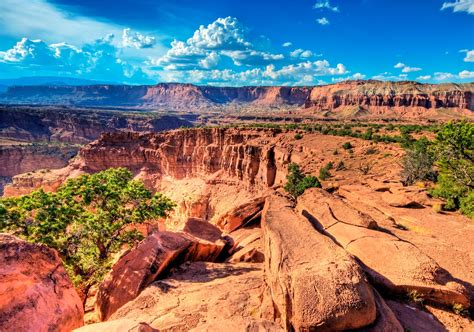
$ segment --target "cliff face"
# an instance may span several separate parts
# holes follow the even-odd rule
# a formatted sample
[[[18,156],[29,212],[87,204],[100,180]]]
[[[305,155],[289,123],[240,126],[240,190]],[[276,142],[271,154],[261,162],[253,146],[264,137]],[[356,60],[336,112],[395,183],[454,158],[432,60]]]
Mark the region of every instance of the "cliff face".
[[[112,167],[126,167],[137,173],[142,171],[162,177],[171,177],[177,180],[186,178],[199,177],[203,178],[218,172],[224,173],[226,178],[234,178],[251,185],[272,186],[275,182],[278,167],[277,157],[283,157],[275,146],[267,143],[275,139],[276,130],[246,130],[218,128],[194,130],[183,130],[158,134],[121,133],[103,134],[101,138],[83,148],[79,154],[78,162],[73,164],[72,167],[87,172],[96,172]]]
[[[469,84],[461,85],[453,84],[433,85],[408,82],[400,82],[396,83],[392,82],[362,81],[350,81],[338,84],[313,88],[309,97],[305,103],[305,107],[309,108],[313,107],[318,110],[331,110],[346,106],[379,107],[390,107],[423,108],[427,109],[446,108],[453,108],[474,110],[474,84]]]
[[[346,106],[377,107],[417,107],[426,109],[437,108],[453,108],[465,110],[474,110],[474,83],[460,84],[441,84],[437,85],[412,82],[350,81],[325,86],[303,87],[228,87],[196,86],[191,84],[165,83],[154,86],[131,86],[109,85],[51,87],[45,86],[26,86],[10,87],[4,94],[0,95],[0,101],[12,103],[60,104],[89,105],[126,106],[189,111],[205,108],[239,105],[250,110],[256,107],[278,107],[293,106],[303,108],[314,108],[318,110],[331,110]]]
[[[189,121],[175,116],[127,114],[123,112],[81,110],[65,108],[39,108],[17,107],[0,107],[0,137],[25,141],[46,141],[76,143],[80,144],[89,142],[97,138],[105,131],[127,130],[136,131],[157,131],[173,129],[183,126],[192,126]]]

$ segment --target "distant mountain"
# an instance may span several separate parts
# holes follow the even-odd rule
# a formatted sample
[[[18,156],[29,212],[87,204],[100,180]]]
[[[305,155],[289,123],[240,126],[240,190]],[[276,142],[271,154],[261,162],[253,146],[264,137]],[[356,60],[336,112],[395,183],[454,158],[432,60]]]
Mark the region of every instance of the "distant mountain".
[[[36,86],[40,85],[53,86],[81,86],[85,85],[108,84],[114,84],[111,82],[90,80],[78,78],[68,77],[57,77],[39,76],[34,77],[24,77],[8,79],[0,79],[0,92],[5,91],[7,86]]]
[[[346,81],[330,85],[302,87],[270,86],[220,87],[175,83],[162,83],[155,85],[144,85],[138,86],[111,84],[67,86],[60,85],[22,86],[10,86],[6,92],[0,94],[0,103],[21,104],[91,106],[118,106],[192,112],[215,110],[231,113],[235,111],[250,112],[285,111],[289,110],[300,113],[327,116],[344,116],[379,115],[383,118],[398,115],[404,117],[416,116],[430,117],[429,111],[448,109],[458,113],[467,112],[472,115],[474,108],[474,83],[457,84],[453,83],[439,84],[425,84],[406,81],[402,82],[368,81],[359,80],[355,81]]]

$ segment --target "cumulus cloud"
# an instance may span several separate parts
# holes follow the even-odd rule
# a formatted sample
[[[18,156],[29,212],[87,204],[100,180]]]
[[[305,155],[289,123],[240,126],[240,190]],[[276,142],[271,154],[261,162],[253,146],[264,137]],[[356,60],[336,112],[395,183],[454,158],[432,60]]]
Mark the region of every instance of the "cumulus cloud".
[[[474,72],[466,70],[464,70],[456,74],[455,74],[447,72],[438,72],[434,73],[433,79],[437,81],[452,81],[457,79],[460,80],[470,79],[474,78]]]
[[[339,10],[338,6],[333,6],[331,5],[329,0],[319,0],[314,4],[313,8],[315,9],[328,10],[335,12],[339,12]]]
[[[173,41],[170,48],[165,55],[159,58],[150,60],[153,65],[164,68],[166,70],[186,70],[215,69],[219,63],[223,56],[231,59],[234,65],[239,66],[261,66],[270,64],[284,59],[284,55],[257,49],[246,37],[246,29],[240,24],[236,18],[230,17],[225,18],[220,18],[206,26],[202,25],[194,32],[193,36],[185,41]]]
[[[407,73],[420,71],[423,69],[418,67],[413,67],[405,66],[402,70],[403,73]]]
[[[355,73],[355,74],[346,77],[332,78],[332,82],[340,82],[348,80],[362,80],[366,78],[366,75],[365,75],[361,73]]]
[[[394,68],[401,69],[399,68],[404,68],[405,66],[405,64],[400,62],[398,63],[395,65],[394,64]]]
[[[430,75],[423,75],[416,78],[418,80],[425,81],[430,79],[433,77]]]
[[[118,57],[119,52],[113,44],[114,35],[109,33],[106,37],[98,39],[91,43],[86,44],[80,48],[63,42],[59,43],[48,44],[41,40],[32,40],[27,38],[23,38],[19,41],[10,49],[0,53],[0,65],[8,70],[17,72],[17,75],[29,75],[32,71],[37,74],[43,75],[66,76],[72,76],[100,80],[104,80],[122,82],[133,82],[136,80],[147,80],[146,76],[140,68],[131,65]]]
[[[474,72],[472,71],[462,70],[464,71],[462,71],[458,74],[459,78],[464,79],[470,79],[474,78]]]
[[[292,42],[286,42],[281,45],[284,47],[289,47],[293,45]]]
[[[138,49],[147,48],[151,48],[155,45],[156,41],[155,37],[149,35],[145,35],[137,32],[131,32],[131,28],[127,28],[123,30],[122,35],[122,46],[125,47],[132,47]]]
[[[323,18],[316,19],[317,23],[321,25],[328,25],[330,24],[329,20],[325,17],[321,17]]]
[[[296,58],[303,58],[303,59],[312,57],[313,55],[313,54],[310,50],[296,49],[294,51],[290,52],[290,56]]]
[[[453,2],[444,2],[440,10],[451,9],[455,12],[466,12],[469,14],[474,14],[474,0],[457,0]]]
[[[464,52],[466,53],[466,57],[464,59],[465,62],[474,62],[474,50],[463,50],[460,52]]]

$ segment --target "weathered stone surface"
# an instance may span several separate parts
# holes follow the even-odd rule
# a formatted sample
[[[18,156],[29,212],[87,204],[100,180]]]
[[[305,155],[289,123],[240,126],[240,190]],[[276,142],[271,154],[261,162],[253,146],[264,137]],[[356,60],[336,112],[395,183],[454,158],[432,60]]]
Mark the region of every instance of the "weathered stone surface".
[[[356,330],[359,332],[405,332],[402,326],[394,314],[385,301],[376,290],[373,290],[376,302],[377,310],[377,317],[374,323],[369,326]]]
[[[151,327],[164,331],[188,331],[194,329],[198,331],[215,331],[216,329],[234,331],[254,331],[247,328],[256,326],[263,327],[260,331],[277,331],[281,328],[274,323],[260,318],[261,304],[260,297],[264,286],[262,274],[261,264],[222,264],[198,262],[181,264],[167,279],[157,281],[149,286],[134,300],[126,304],[111,316],[111,320],[118,319],[127,319],[139,322],[147,322]]]
[[[180,235],[168,232],[161,232],[150,235],[134,248],[126,252],[116,263],[109,274],[100,286],[97,294],[96,307],[100,320],[107,320],[116,310],[129,301],[134,299],[142,290],[156,279],[161,273],[167,269],[172,261],[180,254],[191,246],[191,240]]]
[[[352,208],[333,194],[333,204],[320,204],[328,199],[329,194],[320,189],[309,189],[298,200],[298,211],[342,247],[355,256],[364,264],[364,268],[373,283],[385,291],[406,294],[412,291],[417,291],[422,297],[435,302],[448,305],[459,303],[466,307],[470,305],[464,287],[458,283],[432,259],[421,251],[415,246],[388,233],[370,229],[359,223],[353,218],[349,218],[349,214],[337,213],[341,206],[346,210]]]
[[[33,331],[69,331],[83,324],[83,311],[82,302],[67,275],[60,259],[55,251],[44,246],[29,243],[7,234],[0,234],[0,330],[4,332]]]
[[[447,330],[440,322],[435,319],[435,317],[428,313],[420,310],[412,306],[394,301],[388,300],[387,304],[400,322],[406,331],[408,330],[413,331],[447,332]]]
[[[232,263],[243,262],[251,262],[260,263],[264,262],[264,255],[261,244],[260,239],[249,244],[232,255],[228,260],[228,261]]]
[[[137,322],[132,320],[126,319],[120,319],[104,322],[87,325],[73,331],[80,332],[158,332],[158,330],[151,327],[146,323],[142,322]]]
[[[262,227],[264,235],[265,259],[265,277],[271,291],[271,296],[276,307],[286,328],[298,331],[317,330],[339,330],[359,328],[370,324],[376,320],[376,306],[372,290],[365,279],[363,272],[351,257],[328,238],[316,231],[307,220],[296,214],[285,199],[275,196],[267,199],[262,217]]]
[[[235,230],[243,225],[260,211],[261,211],[265,202],[265,197],[260,197],[248,202],[247,202],[229,211],[224,215],[217,220],[216,225],[223,230],[227,232],[231,232]]]
[[[172,265],[176,266],[185,261],[214,261],[219,257],[226,244],[223,240],[217,237],[220,232],[216,227],[204,221],[196,219],[189,219],[185,227],[195,235],[182,232],[178,233],[164,232],[158,232],[149,236],[132,249],[123,254],[114,266],[109,274],[100,286],[97,295],[96,308],[100,320],[107,320],[110,315],[127,302],[132,300],[146,287],[164,272],[168,270]]]

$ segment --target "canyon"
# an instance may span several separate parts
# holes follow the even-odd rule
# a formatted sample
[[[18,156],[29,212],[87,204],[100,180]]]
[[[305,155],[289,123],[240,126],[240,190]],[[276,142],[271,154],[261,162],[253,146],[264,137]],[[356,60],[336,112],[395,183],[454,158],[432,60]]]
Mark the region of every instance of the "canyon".
[[[44,173],[40,171],[14,176],[13,183],[5,187],[5,196],[18,196],[39,188],[52,191],[69,178],[114,167],[126,167],[151,190],[162,192],[178,204],[169,218],[157,220],[144,231],[147,236],[142,242],[122,254],[96,292],[87,301],[85,316],[74,320],[77,328],[83,318],[87,324],[78,331],[155,331],[212,331],[226,328],[237,331],[292,331],[357,329],[362,331],[447,330],[469,330],[474,328],[469,316],[456,315],[450,308],[455,304],[467,310],[474,299],[474,257],[464,254],[474,252],[474,227],[468,218],[454,212],[437,213],[434,207],[439,202],[427,194],[427,188],[421,185],[404,186],[401,182],[399,161],[405,152],[397,145],[290,129],[234,127],[230,128],[188,128],[157,133],[111,132],[84,146],[65,167]],[[298,163],[305,174],[317,175],[318,170],[329,162],[346,165],[321,182],[323,189],[313,188],[294,201],[283,189],[290,163]],[[354,147],[350,151],[342,147],[347,141]],[[413,299],[423,298],[423,305]],[[371,164],[365,173],[362,167]],[[19,259],[15,264],[26,264]]]
[[[0,102],[11,104],[62,105],[81,106],[103,106],[128,107],[155,110],[186,112],[195,112],[254,113],[258,114],[295,112],[323,117],[346,117],[350,116],[365,117],[391,117],[409,118],[418,117],[426,119],[435,116],[454,116],[458,115],[469,116],[474,109],[473,83],[457,84],[423,84],[415,82],[386,82],[370,80],[368,81],[346,81],[329,85],[302,87],[270,86],[264,87],[232,87],[200,86],[176,83],[162,83],[152,86],[102,85],[78,86],[10,86],[0,97]]]

